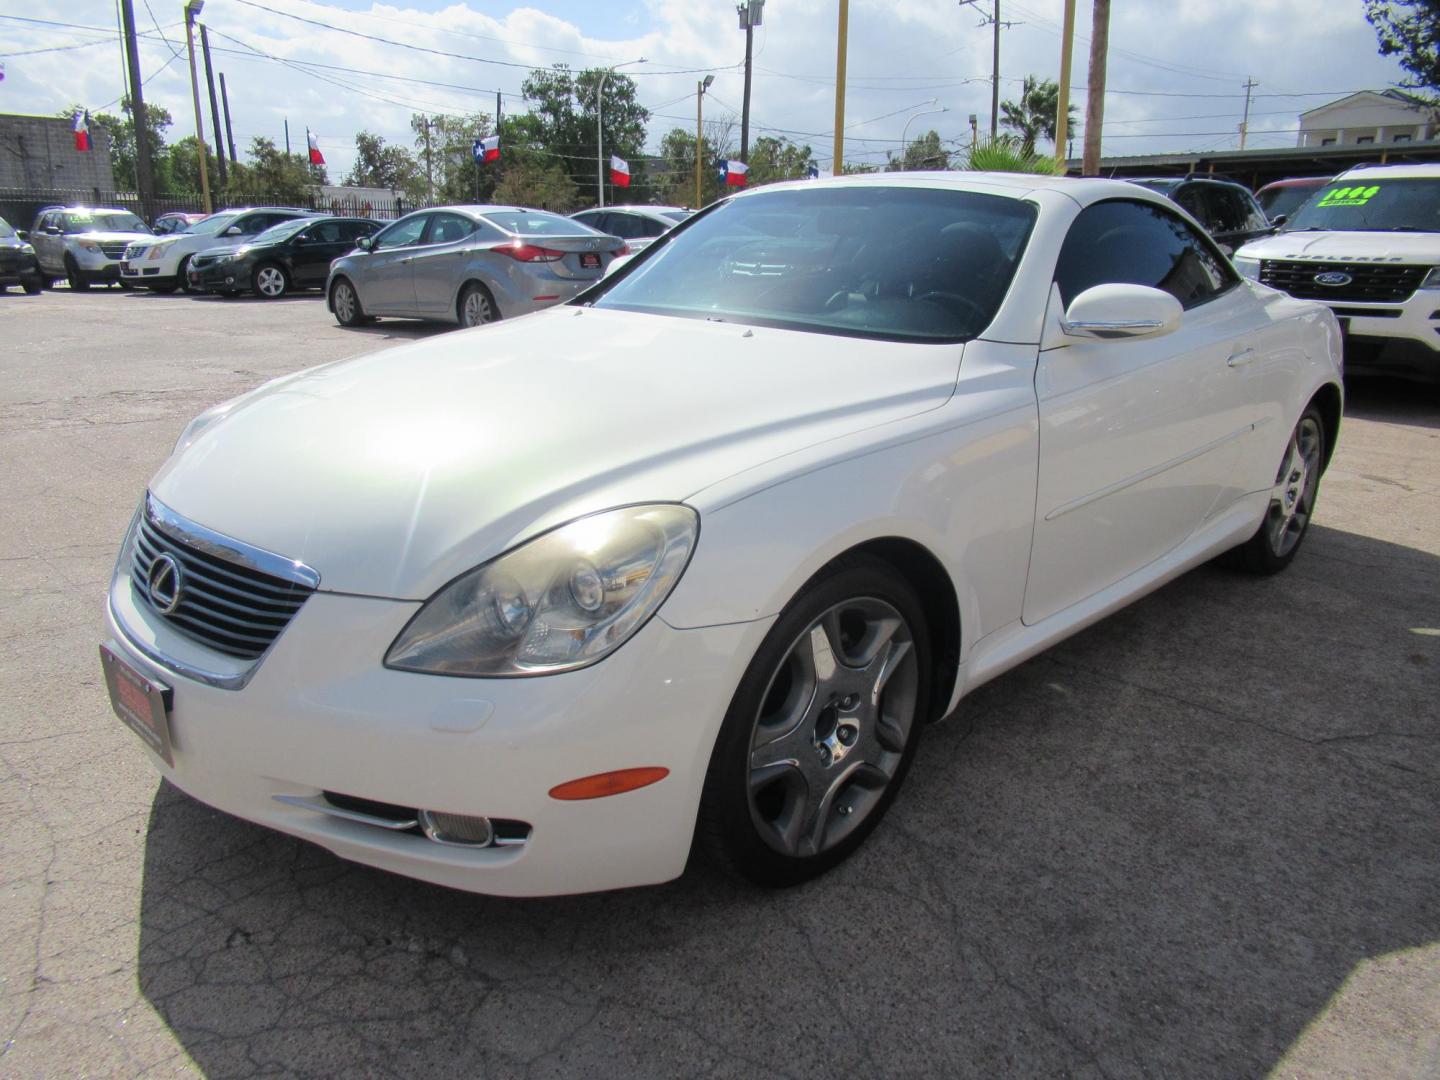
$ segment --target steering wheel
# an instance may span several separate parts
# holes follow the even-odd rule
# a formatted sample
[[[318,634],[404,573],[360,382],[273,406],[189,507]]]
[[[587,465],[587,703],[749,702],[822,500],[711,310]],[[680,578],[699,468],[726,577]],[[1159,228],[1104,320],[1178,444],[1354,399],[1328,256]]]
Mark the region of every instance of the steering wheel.
[[[968,312],[972,315],[977,326],[982,326],[989,321],[990,314],[970,297],[960,294],[942,291],[931,291],[913,298],[920,301],[931,301],[947,307],[954,311],[956,307]]]

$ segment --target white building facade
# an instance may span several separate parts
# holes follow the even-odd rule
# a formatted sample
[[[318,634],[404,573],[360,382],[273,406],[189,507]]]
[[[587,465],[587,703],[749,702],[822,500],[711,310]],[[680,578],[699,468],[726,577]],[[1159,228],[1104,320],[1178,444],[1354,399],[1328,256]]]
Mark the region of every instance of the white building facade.
[[[1369,145],[1383,146],[1430,140],[1440,130],[1435,109],[1416,98],[1399,90],[1391,89],[1383,91],[1360,91],[1301,114],[1298,147]]]

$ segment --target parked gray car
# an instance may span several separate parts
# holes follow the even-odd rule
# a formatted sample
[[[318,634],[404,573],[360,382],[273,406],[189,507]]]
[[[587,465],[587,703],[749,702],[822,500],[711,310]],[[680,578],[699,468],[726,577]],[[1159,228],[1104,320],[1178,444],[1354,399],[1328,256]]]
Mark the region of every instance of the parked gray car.
[[[480,205],[433,208],[406,215],[332,264],[327,285],[328,306],[342,326],[354,326],[384,315],[455,322],[468,327],[532,312],[570,299],[601,277],[611,260],[629,251],[624,241],[554,213],[509,206]]]
[[[598,230],[625,240],[633,252],[641,251],[664,233],[695,213],[692,209],[673,206],[622,205],[579,211],[571,218]]]
[[[75,291],[87,290],[92,283],[121,283],[121,261],[127,246],[136,241],[153,239],[152,231],[138,216],[126,210],[109,208],[50,207],[39,212],[29,235],[44,279],[49,283],[62,276]]]

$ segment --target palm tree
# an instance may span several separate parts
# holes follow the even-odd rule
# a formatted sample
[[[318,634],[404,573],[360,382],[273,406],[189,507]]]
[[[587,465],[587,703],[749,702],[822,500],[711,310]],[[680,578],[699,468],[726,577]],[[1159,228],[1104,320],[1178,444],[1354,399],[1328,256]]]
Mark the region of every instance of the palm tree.
[[[1058,97],[1058,84],[1050,80],[1039,80],[1033,75],[1025,77],[1019,102],[1007,101],[1001,103],[1002,126],[1013,131],[1019,136],[1021,144],[1026,153],[1033,153],[1036,143],[1042,137],[1051,142],[1055,140]],[[1072,104],[1069,108],[1071,130],[1077,122],[1076,110]]]

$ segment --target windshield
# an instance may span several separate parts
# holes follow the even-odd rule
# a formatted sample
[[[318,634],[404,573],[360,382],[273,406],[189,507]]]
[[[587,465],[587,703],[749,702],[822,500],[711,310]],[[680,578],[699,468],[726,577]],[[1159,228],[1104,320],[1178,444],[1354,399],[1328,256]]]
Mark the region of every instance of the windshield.
[[[15,233],[14,229],[2,218],[0,218],[0,238],[14,237]]]
[[[238,216],[238,212],[218,213],[205,218],[179,231],[190,235],[214,235],[227,226]]]
[[[307,218],[299,218],[285,221],[270,227],[257,235],[249,242],[249,246],[259,246],[283,242],[313,223],[315,219]]]
[[[1440,178],[1412,178],[1408,179],[1348,180],[1340,179],[1317,190],[1313,198],[1301,207],[1282,231],[1286,232],[1323,230],[1352,231],[1440,231]]]
[[[963,191],[867,186],[776,191],[737,198],[709,211],[604,290],[593,302],[598,307],[901,341],[964,341],[976,336],[991,322],[1008,288],[1036,218],[1034,205],[1007,197]]]
[[[581,222],[543,211],[501,211],[488,212],[484,215],[487,220],[506,232],[521,235],[553,235],[576,236],[592,235],[595,231]]]
[[[131,213],[123,211],[66,211],[63,216],[63,233],[72,234],[95,231],[151,233],[151,231],[140,218]]]

